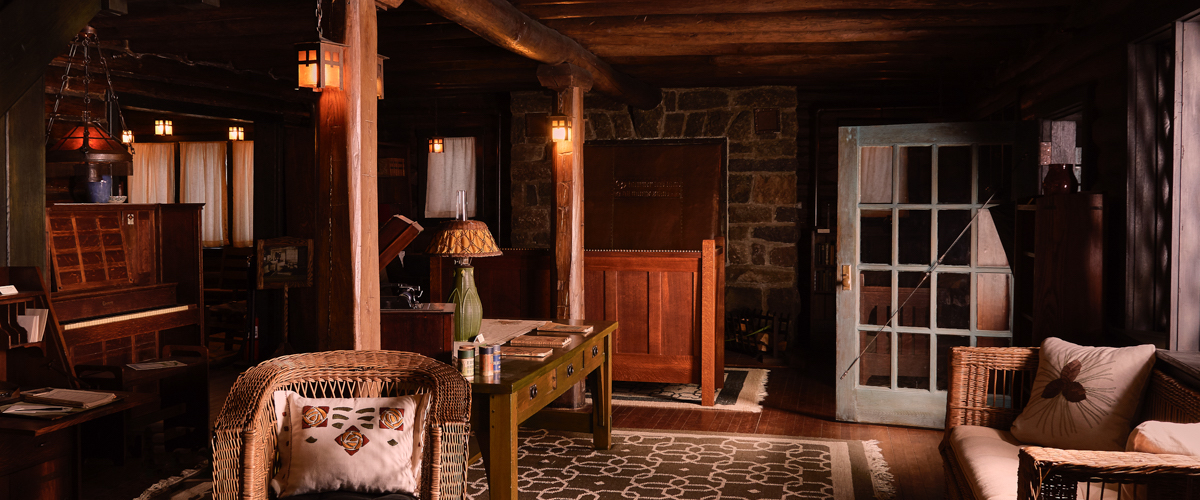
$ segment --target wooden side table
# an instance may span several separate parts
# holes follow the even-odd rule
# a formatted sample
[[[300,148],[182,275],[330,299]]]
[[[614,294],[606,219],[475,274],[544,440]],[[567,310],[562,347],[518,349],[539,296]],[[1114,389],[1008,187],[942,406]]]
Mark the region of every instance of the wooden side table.
[[[488,475],[490,497],[494,500],[514,500],[518,499],[517,436],[518,426],[525,422],[539,427],[592,433],[595,449],[606,450],[611,447],[612,334],[617,328],[617,322],[569,320],[569,324],[589,324],[594,326],[592,333],[586,335],[571,335],[572,341],[568,347],[555,350],[549,357],[542,359],[503,358],[500,375],[486,378],[477,372],[472,381],[472,427],[477,438]],[[582,412],[543,408],[577,383],[586,379],[593,396],[592,411]]]
[[[380,348],[384,350],[393,350],[419,353],[446,363],[452,363],[453,315],[456,306],[452,303],[423,303],[412,309],[380,309]]]

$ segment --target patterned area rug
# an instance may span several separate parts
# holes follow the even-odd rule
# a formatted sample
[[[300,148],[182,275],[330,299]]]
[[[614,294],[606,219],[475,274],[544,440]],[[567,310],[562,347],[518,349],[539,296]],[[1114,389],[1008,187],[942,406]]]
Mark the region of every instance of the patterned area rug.
[[[710,409],[753,412],[761,412],[760,402],[767,396],[766,387],[768,369],[751,369],[727,368],[725,374],[725,385],[717,394],[715,406],[705,407],[700,405],[701,393],[699,384],[672,384],[613,381],[613,405],[642,406],[693,409]]]
[[[630,499],[824,499],[847,500],[889,499],[894,497],[893,479],[875,441],[847,441],[760,435],[618,430],[613,432],[614,444],[610,451],[594,451],[590,435],[524,429],[519,435],[519,488],[523,499],[621,500]],[[476,462],[468,472],[468,497],[474,500],[489,500],[486,477],[481,462]]]

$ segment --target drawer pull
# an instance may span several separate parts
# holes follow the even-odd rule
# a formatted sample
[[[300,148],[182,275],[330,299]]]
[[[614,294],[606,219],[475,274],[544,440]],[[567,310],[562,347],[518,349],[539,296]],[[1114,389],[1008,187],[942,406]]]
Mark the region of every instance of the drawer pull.
[[[566,372],[568,376],[569,377],[573,375],[575,370],[574,369],[573,364],[569,364],[566,370]]]
[[[530,399],[534,399],[537,397],[538,391],[537,387],[538,386],[534,385],[530,387],[529,394]]]
[[[598,355],[599,351],[598,346],[593,346],[592,349],[591,354],[592,352],[592,357],[596,357]]]

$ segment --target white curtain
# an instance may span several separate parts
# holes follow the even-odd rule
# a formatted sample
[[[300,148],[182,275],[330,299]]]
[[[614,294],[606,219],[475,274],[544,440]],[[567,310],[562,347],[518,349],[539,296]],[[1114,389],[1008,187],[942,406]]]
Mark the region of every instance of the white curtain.
[[[129,203],[174,203],[175,173],[175,143],[144,143],[142,144],[133,144],[135,152],[133,156],[133,175],[128,178]]]
[[[445,141],[444,152],[439,154],[429,153],[428,158],[427,194],[425,212],[426,218],[451,218],[455,216],[456,191],[465,190],[468,203],[467,216],[474,217],[475,213],[474,203],[476,186],[475,167],[475,137],[446,137]]]
[[[253,229],[254,155],[253,141],[234,141],[232,149],[232,224],[232,243],[234,247],[252,247],[254,243]]]
[[[226,195],[226,142],[200,142],[196,143],[180,142],[180,201],[184,203],[205,203],[201,215],[202,232],[201,238],[203,247],[217,247],[229,244],[225,213],[228,209]]]

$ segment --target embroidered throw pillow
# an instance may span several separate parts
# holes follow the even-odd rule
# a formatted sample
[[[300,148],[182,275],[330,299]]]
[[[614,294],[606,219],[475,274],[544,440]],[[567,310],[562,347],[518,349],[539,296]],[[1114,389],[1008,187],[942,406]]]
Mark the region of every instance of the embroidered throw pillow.
[[[280,467],[271,484],[280,498],[311,492],[350,491],[367,493],[414,492],[418,489],[423,445],[421,439],[427,403],[425,395],[384,398],[307,398],[289,392],[286,396],[286,412],[279,427],[279,451]]]
[[[1146,345],[1121,348],[1080,346],[1057,338],[1048,338],[1041,345],[1038,369],[1028,403],[1011,427],[1011,434],[1023,443],[1056,448],[1110,451],[1122,451],[1154,360],[1155,346]]]

